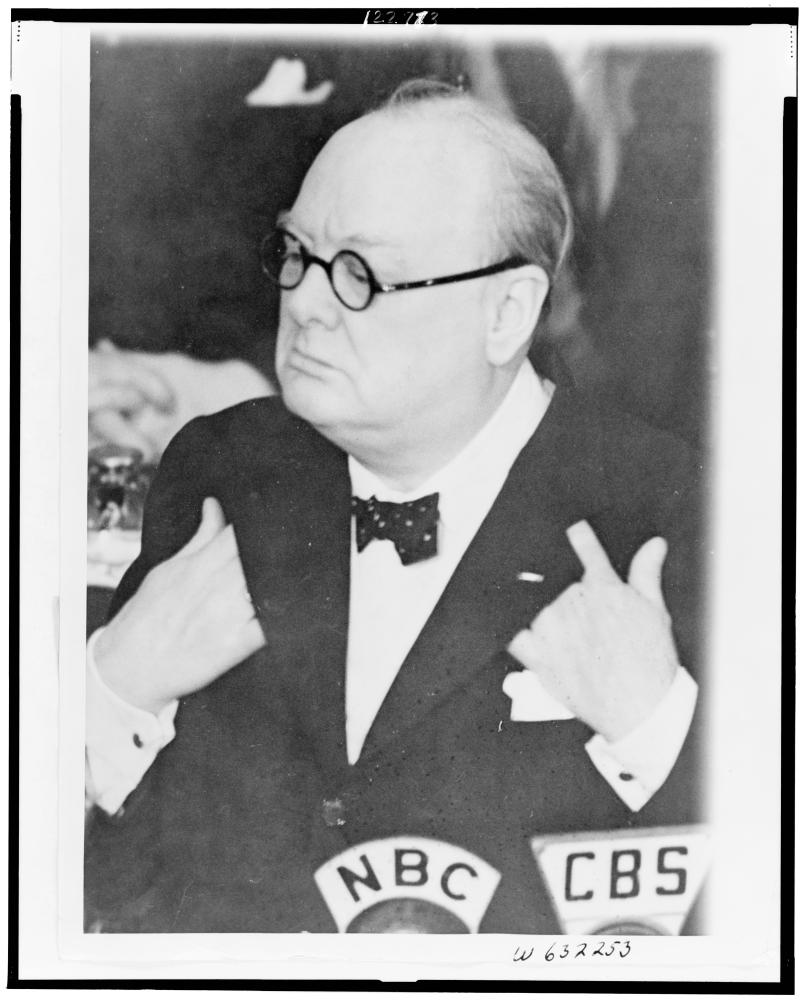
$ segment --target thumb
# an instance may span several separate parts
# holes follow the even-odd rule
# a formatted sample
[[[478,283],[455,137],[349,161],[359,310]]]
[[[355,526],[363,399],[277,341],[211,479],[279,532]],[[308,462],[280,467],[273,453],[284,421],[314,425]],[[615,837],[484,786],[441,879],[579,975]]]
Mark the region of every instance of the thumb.
[[[641,595],[657,607],[667,611],[662,594],[661,578],[662,568],[668,549],[667,543],[662,537],[654,537],[645,543],[637,552],[631,562],[628,577],[628,583]]]
[[[226,527],[226,522],[222,507],[214,497],[206,497],[203,502],[201,520],[196,532],[183,548],[177,554],[183,556],[194,554],[207,544]]]

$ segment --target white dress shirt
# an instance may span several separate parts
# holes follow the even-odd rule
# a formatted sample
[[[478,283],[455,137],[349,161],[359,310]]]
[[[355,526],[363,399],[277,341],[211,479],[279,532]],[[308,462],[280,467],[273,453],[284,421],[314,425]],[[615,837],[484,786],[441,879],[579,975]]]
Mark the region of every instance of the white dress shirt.
[[[408,494],[390,489],[352,457],[348,458],[353,493],[365,500],[374,495],[380,500],[402,503],[439,492],[439,517],[436,556],[404,567],[391,540],[374,540],[359,554],[352,539],[350,607],[346,678],[347,746],[349,763],[356,763],[371,725],[402,663],[499,493],[516,458],[537,427],[549,404],[552,387],[547,388],[526,362],[497,410],[467,446],[441,470]]]
[[[349,763],[356,763],[371,726],[401,666],[465,552],[496,499],[517,456],[536,429],[548,406],[553,387],[541,381],[526,361],[496,412],[462,451],[411,495],[390,488],[352,457],[348,460],[353,494],[366,499],[374,495],[382,501],[404,502],[439,492],[438,552],[435,557],[403,567],[392,541],[374,539],[358,554],[352,527],[349,625],[346,676],[346,738]],[[109,812],[117,811],[161,750],[174,736],[173,720],[178,702],[165,709],[158,718],[124,703],[105,687],[94,666],[90,639],[87,678],[87,798]],[[666,779],[683,744],[695,708],[696,685],[682,668],[668,693],[654,713],[633,732],[613,744],[596,734],[585,746],[595,766],[632,810],[639,810]],[[525,672],[509,675],[503,688],[512,700],[512,720],[570,718],[570,713],[543,690],[533,673]]]

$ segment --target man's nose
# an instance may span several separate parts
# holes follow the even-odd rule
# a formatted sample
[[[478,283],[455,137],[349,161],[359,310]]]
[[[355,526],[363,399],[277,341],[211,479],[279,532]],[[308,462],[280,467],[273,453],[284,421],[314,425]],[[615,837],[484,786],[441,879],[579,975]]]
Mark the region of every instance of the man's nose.
[[[287,311],[300,326],[315,322],[332,329],[339,321],[341,306],[335,295],[324,268],[315,262],[310,262],[299,285],[291,290],[281,292],[285,299]]]

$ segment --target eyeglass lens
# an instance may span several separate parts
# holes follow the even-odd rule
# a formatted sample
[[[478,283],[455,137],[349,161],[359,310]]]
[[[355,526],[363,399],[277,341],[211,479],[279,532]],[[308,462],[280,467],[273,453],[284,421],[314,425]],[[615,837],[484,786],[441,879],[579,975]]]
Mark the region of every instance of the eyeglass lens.
[[[262,246],[262,265],[265,271],[282,289],[291,290],[300,284],[311,261],[311,256],[296,237],[279,229],[265,240]],[[354,252],[345,250],[338,252],[326,269],[333,290],[342,303],[353,309],[363,309],[369,304],[373,293],[370,272],[365,262]]]

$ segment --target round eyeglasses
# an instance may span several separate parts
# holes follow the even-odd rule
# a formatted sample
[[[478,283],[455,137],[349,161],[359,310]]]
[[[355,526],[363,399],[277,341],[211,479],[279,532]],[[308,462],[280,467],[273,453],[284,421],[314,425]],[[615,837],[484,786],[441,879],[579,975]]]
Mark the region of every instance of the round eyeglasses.
[[[514,256],[494,265],[447,276],[397,284],[389,284],[378,282],[366,261],[353,250],[341,250],[328,262],[310,253],[300,240],[287,230],[279,228],[263,240],[261,247],[261,264],[266,275],[283,290],[292,290],[299,286],[311,264],[318,264],[324,271],[338,300],[351,311],[363,311],[369,306],[376,294],[430,287],[491,275],[529,263],[524,257]]]

